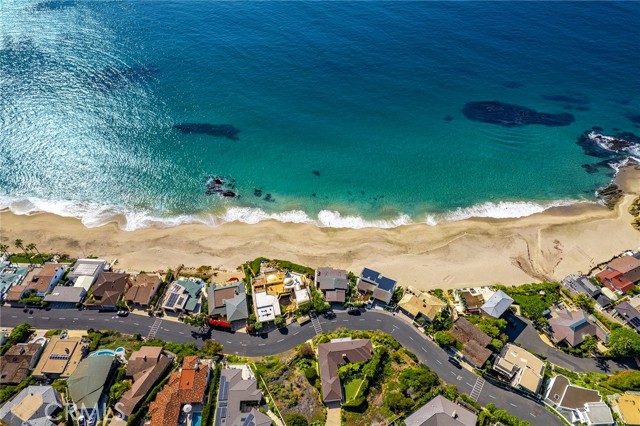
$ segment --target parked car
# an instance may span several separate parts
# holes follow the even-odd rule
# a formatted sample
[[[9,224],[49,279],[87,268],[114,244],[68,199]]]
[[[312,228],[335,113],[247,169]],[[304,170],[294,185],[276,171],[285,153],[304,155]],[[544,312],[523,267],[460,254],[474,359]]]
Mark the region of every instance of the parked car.
[[[356,307],[351,307],[347,309],[347,313],[350,315],[355,315],[357,316],[362,314],[360,313],[362,313],[360,309]]]
[[[325,313],[324,316],[325,319],[334,319],[336,316],[335,312],[329,311]]]
[[[117,311],[116,315],[120,317],[127,317],[129,315],[129,311],[127,310],[119,310],[121,311]]]
[[[460,369],[461,368],[462,368],[461,364],[460,364],[459,360],[452,356],[451,355],[448,359],[449,362],[453,365]]]

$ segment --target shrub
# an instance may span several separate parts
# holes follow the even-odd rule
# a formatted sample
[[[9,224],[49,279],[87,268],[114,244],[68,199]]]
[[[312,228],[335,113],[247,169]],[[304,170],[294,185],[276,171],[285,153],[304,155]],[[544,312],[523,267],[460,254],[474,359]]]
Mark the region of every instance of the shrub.
[[[304,371],[305,378],[309,381],[309,383],[313,385],[318,377],[317,373],[316,368],[312,367],[307,367]]]
[[[414,406],[414,402],[412,399],[405,396],[399,392],[392,392],[387,394],[384,398],[384,406],[392,412],[396,414],[400,414],[405,412]]]
[[[455,338],[450,332],[446,331],[437,331],[434,336],[435,343],[442,347],[450,346],[454,346],[456,342]]]
[[[621,391],[640,391],[640,371],[625,371],[614,375],[605,381],[605,385],[606,384]]]
[[[368,405],[365,396],[360,396],[353,399],[343,404],[342,404],[341,408],[347,411],[363,413],[362,412],[366,411]]]
[[[303,415],[296,413],[291,413],[287,415],[286,415],[284,419],[286,424],[289,426],[308,426],[309,424],[307,419]]]

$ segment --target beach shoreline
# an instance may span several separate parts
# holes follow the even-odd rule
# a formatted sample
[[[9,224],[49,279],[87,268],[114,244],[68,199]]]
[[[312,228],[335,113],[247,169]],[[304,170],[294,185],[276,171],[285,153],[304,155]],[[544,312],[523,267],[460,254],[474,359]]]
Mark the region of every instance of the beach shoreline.
[[[311,224],[284,223],[272,220],[251,224],[233,222],[214,227],[201,224],[185,224],[167,228],[148,228],[123,232],[115,222],[97,228],[87,228],[77,219],[45,213],[17,215],[8,211],[0,212],[0,241],[13,247],[13,241],[17,238],[36,243],[40,252],[61,252],[75,257],[96,256],[119,260],[116,267],[134,271],[153,271],[185,265],[194,267],[206,265],[232,272],[241,264],[260,256],[290,260],[313,267],[332,266],[359,272],[365,265],[397,280],[402,285],[411,285],[422,289],[449,288],[496,284],[515,285],[546,279],[558,280],[570,273],[586,272],[592,267],[624,251],[640,248],[640,233],[631,226],[632,217],[627,211],[630,204],[640,193],[640,168],[631,166],[620,169],[615,181],[625,194],[613,211],[595,203],[580,203],[568,206],[554,207],[527,217],[505,219],[475,218],[433,225],[411,224],[389,229],[375,228],[352,229],[319,227]]]

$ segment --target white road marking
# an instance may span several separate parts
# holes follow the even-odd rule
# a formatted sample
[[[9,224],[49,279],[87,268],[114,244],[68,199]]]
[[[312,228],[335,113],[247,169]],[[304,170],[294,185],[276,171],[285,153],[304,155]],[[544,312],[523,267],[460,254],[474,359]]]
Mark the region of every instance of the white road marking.
[[[424,347],[422,348],[421,348],[425,353],[429,353],[428,352]]]
[[[134,325],[139,326],[139,323],[133,323]]]
[[[180,332],[178,333],[184,335],[184,332]]]
[[[471,383],[467,382],[466,383],[467,385],[471,387],[473,387],[473,385]]]
[[[380,319],[376,319],[376,322],[382,322],[382,320]]]
[[[409,337],[413,342],[414,340],[414,338],[410,336]]]
[[[537,417],[535,414],[531,413],[529,413],[531,416],[535,418],[536,417]]]
[[[43,320],[48,320],[51,318],[47,317],[42,317]]]
[[[35,318],[32,316],[27,317],[30,319],[31,319]]]
[[[516,407],[518,406],[512,403],[508,403],[512,406],[515,407]]]
[[[17,316],[12,316],[12,318],[17,318]]]
[[[495,399],[497,398],[492,395],[488,395],[490,398]]]
[[[229,341],[226,341],[226,343],[230,344],[233,342]]]
[[[73,318],[74,322],[75,321],[79,320],[79,318]]]
[[[87,319],[90,321],[94,321],[96,319],[92,318]]]
[[[279,343],[285,340],[283,339],[281,339],[277,341]]]
[[[365,321],[365,319],[359,319],[359,321]]]
[[[451,374],[455,376],[457,375],[457,373],[453,371],[450,371]]]
[[[262,343],[257,346],[264,346],[267,344]]]
[[[297,331],[299,332],[294,333],[294,335],[300,334],[298,333],[301,331]]]
[[[442,362],[440,360],[436,360],[437,363],[441,365],[442,365]],[[423,347],[423,350],[425,350],[425,353],[426,351]]]
[[[460,375],[458,375],[457,378],[458,381],[460,381],[464,378]]]
[[[65,320],[67,318],[61,317],[57,319],[61,320]]]

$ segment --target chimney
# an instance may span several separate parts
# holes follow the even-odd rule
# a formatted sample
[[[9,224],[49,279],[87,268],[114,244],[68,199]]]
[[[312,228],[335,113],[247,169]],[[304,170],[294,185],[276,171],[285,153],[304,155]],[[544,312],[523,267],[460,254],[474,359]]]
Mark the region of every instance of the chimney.
[[[451,417],[455,419],[458,417],[457,411],[454,410],[452,413]]]
[[[195,371],[198,372],[199,370],[199,362],[196,362],[195,366],[194,367]]]
[[[143,357],[143,359],[146,363],[147,359],[147,357],[146,353]]]

